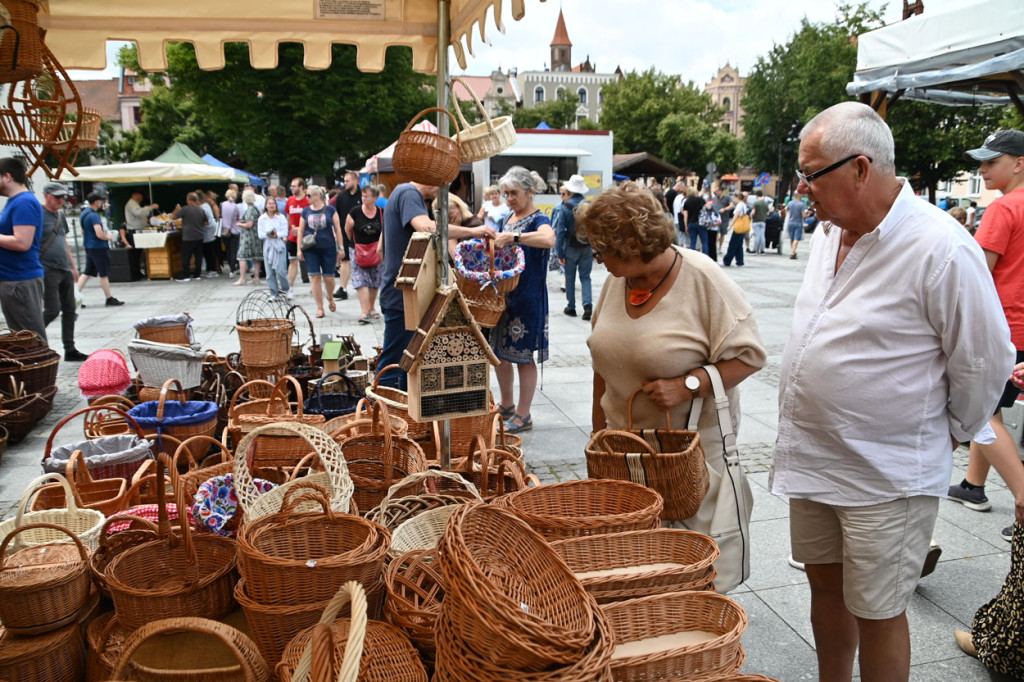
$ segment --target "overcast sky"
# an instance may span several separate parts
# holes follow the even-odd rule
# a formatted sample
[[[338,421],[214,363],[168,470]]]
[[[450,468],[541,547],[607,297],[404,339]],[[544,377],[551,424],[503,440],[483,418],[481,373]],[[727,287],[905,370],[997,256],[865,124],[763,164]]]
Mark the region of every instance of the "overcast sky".
[[[511,2],[504,2],[505,35],[498,32],[489,17],[486,32],[490,45],[480,43],[478,33],[474,33],[474,56],[469,56],[467,75],[489,75],[493,69],[515,66],[521,71],[543,69],[549,60],[551,43],[560,7],[564,13],[572,48],[573,65],[589,57],[600,73],[611,73],[617,68],[642,71],[652,66],[664,73],[677,75],[703,86],[723,64],[730,63],[746,75],[759,56],[768,52],[774,44],[787,42],[805,16],[812,22],[830,22],[836,15],[836,4],[828,0],[655,0],[526,0],[526,14],[519,23],[511,19]],[[112,78],[118,73],[113,64],[118,44],[108,43],[108,69],[104,71],[72,71],[72,78]],[[888,5],[884,16],[887,24],[900,20],[903,0],[868,0],[873,9]],[[933,15],[963,4],[965,0],[924,0],[926,14]],[[453,57],[451,73],[462,73]]]

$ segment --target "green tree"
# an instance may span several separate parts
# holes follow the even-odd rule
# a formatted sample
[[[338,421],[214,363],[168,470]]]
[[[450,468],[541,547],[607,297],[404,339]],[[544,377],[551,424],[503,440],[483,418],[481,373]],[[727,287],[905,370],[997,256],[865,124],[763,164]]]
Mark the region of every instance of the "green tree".
[[[720,119],[723,110],[713,104],[709,96],[697,88],[692,81],[682,86],[677,76],[663,74],[651,68],[641,74],[634,71],[627,74],[618,82],[608,83],[602,89],[603,99],[601,121],[601,126],[614,132],[614,147],[616,153],[631,153],[646,151],[664,158],[659,132],[661,123],[671,115],[691,115],[705,123],[713,123]]]
[[[738,168],[739,156],[739,142],[735,135],[719,127],[712,125],[696,114],[684,113],[677,113],[666,116],[657,127],[657,134],[663,159],[684,169],[703,175],[709,162],[715,162],[719,173],[735,172]]]
[[[542,121],[547,123],[552,129],[570,129],[574,127],[576,116],[576,109],[580,99],[575,93],[567,93],[562,96],[539,104],[531,108],[518,108],[513,113],[513,124],[518,128],[536,128]]]
[[[279,48],[278,67],[261,71],[250,66],[248,45],[235,43],[225,45],[225,68],[215,71],[200,70],[191,44],[177,43],[167,47],[169,93],[178,106],[176,128],[145,131],[143,137],[168,137],[187,143],[199,153],[210,152],[228,162],[258,170],[276,169],[284,176],[319,174],[334,178],[336,161],[344,159],[348,167],[357,167],[362,160],[394,141],[412,117],[435,102],[430,78],[412,71],[411,50],[399,47],[389,48],[384,69],[379,73],[361,73],[356,67],[356,47],[336,44],[332,49],[332,66],[323,70],[308,70],[303,66],[304,52],[302,45],[284,44]],[[122,53],[122,65],[139,70],[133,48]],[[147,112],[144,107],[142,120],[146,124]],[[147,140],[141,146],[157,146]]]

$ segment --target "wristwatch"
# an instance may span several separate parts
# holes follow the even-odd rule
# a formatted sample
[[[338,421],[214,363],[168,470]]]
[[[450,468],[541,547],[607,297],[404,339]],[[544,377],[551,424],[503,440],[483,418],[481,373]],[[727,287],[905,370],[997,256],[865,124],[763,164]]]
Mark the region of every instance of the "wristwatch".
[[[515,233],[514,236],[514,243],[519,244],[520,242],[520,235],[519,233]]]
[[[691,374],[685,377],[684,384],[687,389],[691,391],[691,400],[697,396],[697,392],[700,388],[700,382],[699,378]]]

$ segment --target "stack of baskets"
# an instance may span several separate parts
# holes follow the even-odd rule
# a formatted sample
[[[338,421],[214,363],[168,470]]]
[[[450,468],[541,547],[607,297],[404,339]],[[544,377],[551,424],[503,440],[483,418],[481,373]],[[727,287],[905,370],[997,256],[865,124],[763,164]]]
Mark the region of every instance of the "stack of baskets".
[[[459,242],[454,254],[456,282],[477,324],[482,327],[495,327],[505,310],[505,295],[514,290],[525,267],[525,254],[518,245],[512,244],[496,250],[492,240],[470,239]]]
[[[0,409],[0,423],[8,432],[9,442],[16,443],[23,439],[31,430],[52,408],[57,391],[56,380],[60,354],[52,350],[30,330],[0,334],[0,391],[2,398]]]

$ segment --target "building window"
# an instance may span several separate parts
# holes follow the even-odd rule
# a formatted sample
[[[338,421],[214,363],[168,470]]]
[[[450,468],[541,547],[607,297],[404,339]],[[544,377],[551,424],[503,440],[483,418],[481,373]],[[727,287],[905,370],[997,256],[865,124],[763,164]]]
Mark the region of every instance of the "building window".
[[[497,90],[496,90],[499,95],[503,94],[503,89],[502,87],[498,87]]]
[[[977,172],[973,172],[970,176],[968,186],[968,195],[976,196],[981,194],[983,183],[981,175]]]
[[[727,112],[732,110],[731,109],[731,102],[730,98],[727,97],[722,100],[722,105]]]
[[[587,104],[587,91],[584,87],[580,87],[577,92],[579,99],[579,104]]]
[[[543,86],[537,85],[534,91],[534,99],[535,103],[545,102],[545,91]]]
[[[598,94],[598,103],[599,105],[603,104],[603,90],[599,89]]]
[[[556,96],[558,100],[565,100],[565,88],[559,85],[556,90]]]
[[[142,121],[141,106],[132,107],[132,118],[135,124],[137,125],[141,124]]]

